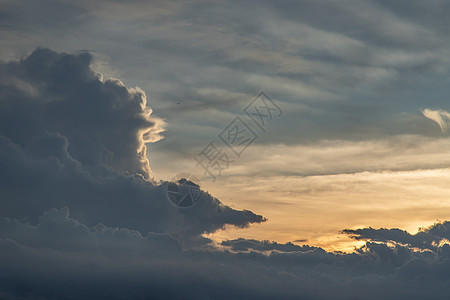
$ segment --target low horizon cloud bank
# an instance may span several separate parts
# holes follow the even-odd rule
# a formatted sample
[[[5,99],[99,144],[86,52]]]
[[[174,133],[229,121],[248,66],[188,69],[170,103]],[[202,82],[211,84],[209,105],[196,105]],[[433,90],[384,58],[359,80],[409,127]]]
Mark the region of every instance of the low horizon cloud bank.
[[[447,243],[449,222],[439,223],[414,235],[395,229],[345,229],[344,233],[367,243],[352,253],[328,252],[318,247],[243,239],[225,241],[218,245],[202,236],[230,225],[242,228],[265,221],[264,217],[247,210],[235,210],[204,191],[202,200],[192,209],[180,210],[171,204],[166,195],[166,182],[156,182],[151,176],[146,143],[159,140],[165,122],[152,116],[144,91],[138,88],[130,89],[116,79],[105,80],[91,69],[92,56],[88,53],[73,55],[40,48],[21,60],[0,63],[0,266],[0,299],[43,299],[62,298],[85,299],[175,298],[196,299],[360,299],[362,294],[367,299],[425,298],[446,299],[450,296],[450,247]]]

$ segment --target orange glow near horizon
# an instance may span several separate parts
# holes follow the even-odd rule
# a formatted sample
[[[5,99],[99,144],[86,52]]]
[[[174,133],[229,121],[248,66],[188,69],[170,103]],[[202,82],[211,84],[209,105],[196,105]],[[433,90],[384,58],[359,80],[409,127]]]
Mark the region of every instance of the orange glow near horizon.
[[[265,179],[237,178],[229,177],[222,181],[207,183],[208,191],[226,204],[236,208],[247,208],[267,218],[266,222],[252,225],[246,229],[229,227],[207,236],[217,241],[240,238],[275,241],[279,243],[292,242],[299,245],[305,244],[321,247],[329,251],[339,251],[350,252],[364,244],[340,233],[344,229],[354,229],[367,227],[380,228],[398,228],[414,234],[422,227],[427,227],[450,217],[450,192],[446,187],[450,174],[450,169],[438,169],[401,172],[364,173],[303,177],[273,177]],[[294,242],[298,240],[307,240],[303,242]]]

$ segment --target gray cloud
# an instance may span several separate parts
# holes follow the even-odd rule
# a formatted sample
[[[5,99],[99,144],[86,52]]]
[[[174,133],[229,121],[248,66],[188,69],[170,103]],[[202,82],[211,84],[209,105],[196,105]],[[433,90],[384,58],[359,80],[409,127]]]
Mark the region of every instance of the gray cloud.
[[[368,299],[397,299],[401,298],[418,299],[425,297],[444,299],[448,296],[450,249],[449,245],[443,245],[435,252],[416,252],[405,246],[388,246],[382,243],[368,243],[354,253],[348,254],[327,252],[319,248],[294,250],[291,244],[279,244],[272,250],[228,251],[219,249],[185,250],[180,254],[169,237],[151,235],[144,237],[130,231],[98,227],[88,228],[67,217],[67,211],[52,210],[43,216],[39,225],[35,227],[10,220],[3,221],[2,225],[8,224],[8,234],[1,233],[0,245],[2,269],[0,273],[0,289],[4,298],[63,298],[69,295],[76,299],[121,298],[151,297],[155,299],[173,298],[194,299],[228,299],[233,296],[243,299],[357,299],[363,295]],[[155,247],[167,250],[162,257],[155,251]],[[37,235],[36,240],[25,238],[26,234]],[[249,240],[249,244],[265,244],[269,243]],[[49,225],[59,224],[57,228]]]
[[[450,247],[447,243],[437,247],[432,251],[415,251],[408,246],[369,242],[352,253],[331,253],[315,247],[241,239],[221,243],[226,249],[208,246],[203,249],[182,249],[177,241],[169,235],[152,233],[146,235],[124,228],[113,228],[102,225],[87,226],[70,217],[68,208],[51,209],[43,214],[35,226],[16,219],[4,218],[0,224],[0,286],[1,296],[6,299],[37,298],[43,299],[71,297],[75,299],[122,298],[135,298],[150,297],[156,299],[176,298],[189,299],[227,299],[234,297],[245,299],[356,299],[363,295],[368,299],[397,299],[401,298],[418,299],[429,297],[445,300],[448,296]],[[442,235],[446,230],[446,223],[434,225],[426,231]]]
[[[265,221],[263,217],[246,210],[240,211],[231,209],[204,191],[201,203],[191,210],[181,211],[174,207],[167,198],[165,182],[158,183],[147,180],[150,175],[145,143],[154,140],[160,130],[158,119],[149,117],[151,110],[147,107],[144,92],[138,89],[128,89],[116,79],[103,81],[89,68],[90,55],[86,53],[77,55],[61,54],[45,49],[38,49],[21,61],[6,63],[2,69],[0,149],[0,174],[1,216],[25,219],[35,223],[42,214],[50,209],[68,207],[73,217],[90,226],[102,223],[111,227],[121,227],[140,231],[144,235],[150,232],[169,232],[181,238],[193,238],[205,232],[213,232],[229,223],[243,228],[252,223]]]
[[[69,208],[62,208],[61,210],[51,209],[39,217],[39,223],[35,226],[20,222],[15,219],[4,218],[0,223],[0,239],[7,240],[13,240],[19,244],[29,247],[39,249],[45,249],[45,248],[68,253],[87,253],[91,255],[98,255],[108,257],[114,257],[118,256],[127,257],[152,259],[168,257],[173,258],[179,256],[181,250],[178,241],[168,234],[149,233],[144,236],[138,231],[121,228],[115,228],[107,227],[101,224],[91,227],[85,225],[76,220],[69,217]]]
[[[319,248],[307,245],[299,246],[294,244],[290,242],[285,244],[280,244],[275,242],[265,241],[261,241],[249,239],[239,238],[239,239],[223,241],[220,245],[230,247],[231,250],[236,251],[262,251],[260,252],[269,251],[275,251],[273,250],[284,252],[305,252],[317,249]]]
[[[90,68],[92,57],[86,53],[78,55],[59,54],[46,49],[38,49],[21,61],[3,64],[1,73],[2,87],[1,134],[12,139],[14,143],[26,146],[32,137],[44,130],[60,133],[68,139],[70,145],[69,154],[85,165],[107,165],[118,171],[136,172],[149,179],[150,172],[145,143],[157,140],[163,122],[151,116],[151,109],[147,107],[145,93],[138,88],[129,90],[118,80],[109,80],[103,81]]]
[[[407,245],[414,247],[436,251],[440,246],[442,242],[446,243],[450,238],[450,222],[446,221],[441,223],[437,223],[427,228],[422,228],[417,234],[411,234],[406,231],[398,229],[387,229],[383,228],[377,229],[371,228],[355,229],[357,230],[346,229],[342,232],[349,235],[353,238],[359,240],[368,240],[382,242],[392,242]]]

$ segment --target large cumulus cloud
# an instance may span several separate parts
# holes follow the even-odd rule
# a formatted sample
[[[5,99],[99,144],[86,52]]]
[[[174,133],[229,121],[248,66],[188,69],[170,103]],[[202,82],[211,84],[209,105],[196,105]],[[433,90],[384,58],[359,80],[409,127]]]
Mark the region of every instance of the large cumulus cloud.
[[[84,165],[101,165],[110,167],[118,171],[126,171],[140,174],[146,178],[150,175],[149,163],[146,154],[146,143],[156,140],[161,129],[162,121],[151,117],[152,110],[148,107],[145,93],[138,88],[129,90],[118,80],[102,80],[101,75],[94,73],[90,67],[92,56],[87,53],[72,55],[54,52],[47,49],[38,49],[19,62],[9,62],[1,66],[0,79],[2,83],[0,126],[2,135],[9,138],[15,143],[27,147],[35,135],[45,130],[61,134],[69,140],[69,151],[72,157]]]
[[[446,242],[448,238],[448,223],[439,223],[414,235],[396,229],[384,230],[364,229],[343,231],[357,239],[368,240],[365,245],[351,253],[332,253],[317,247],[243,239],[225,241],[218,245],[201,236],[230,224],[241,227],[264,221],[263,217],[247,210],[232,209],[204,191],[200,202],[191,209],[179,210],[166,197],[166,182],[158,182],[151,177],[146,143],[157,140],[162,129],[163,121],[152,117],[143,90],[126,88],[119,80],[105,80],[90,69],[91,57],[89,53],[73,54],[57,53],[47,49],[38,49],[23,59],[0,65],[0,299],[126,299],[141,298],[164,299],[398,299],[448,299],[450,279],[450,248]]]
[[[253,222],[262,222],[263,218],[248,211],[233,210],[206,193],[198,206],[191,210],[180,211],[167,200],[165,183],[152,182],[145,143],[159,139],[162,121],[151,116],[151,109],[147,106],[145,93],[138,88],[128,89],[118,80],[105,80],[90,69],[91,55],[87,53],[75,55],[54,52],[47,49],[37,49],[24,59],[1,64],[0,123],[0,217],[12,217],[35,223],[41,215],[50,209],[68,207],[73,217],[89,226],[101,223],[108,226],[116,226],[137,230],[145,234],[149,232],[167,232],[181,236],[196,236],[206,232],[212,232],[228,224],[244,227]]]

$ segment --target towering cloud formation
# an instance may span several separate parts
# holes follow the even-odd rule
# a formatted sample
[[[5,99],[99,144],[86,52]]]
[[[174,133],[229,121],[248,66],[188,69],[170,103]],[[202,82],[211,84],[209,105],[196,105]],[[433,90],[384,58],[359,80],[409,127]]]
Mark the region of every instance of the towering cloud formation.
[[[0,197],[0,217],[11,217],[34,222],[49,209],[69,207],[71,216],[90,226],[102,223],[109,226],[118,226],[140,231],[144,235],[150,232],[169,232],[177,236],[194,237],[206,232],[212,232],[228,224],[244,227],[253,222],[262,222],[263,218],[248,211],[237,211],[223,205],[216,199],[205,193],[204,200],[196,209],[183,212],[172,206],[167,199],[164,183],[158,184],[150,182],[150,170],[145,143],[157,140],[162,129],[163,121],[151,116],[151,109],[147,106],[145,93],[138,88],[128,89],[118,80],[104,80],[90,68],[92,57],[87,53],[76,55],[57,53],[47,49],[37,49],[23,60],[1,64],[0,71],[1,92],[0,97]]]
[[[146,153],[147,149],[145,143],[155,141],[159,138],[163,123],[160,119],[151,117],[152,110],[148,107],[145,93],[140,88],[128,89],[118,80],[111,79],[103,81],[101,76],[90,69],[92,57],[87,53],[72,55],[63,53],[59,54],[47,49],[38,49],[19,62],[10,62],[1,66],[0,77],[2,85],[0,120],[0,133],[16,144],[28,147],[36,135],[41,134],[44,130],[59,134],[68,140],[68,151],[74,159],[87,166],[106,166],[120,172],[137,173],[148,179],[150,175],[150,168]]]

